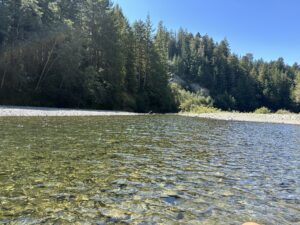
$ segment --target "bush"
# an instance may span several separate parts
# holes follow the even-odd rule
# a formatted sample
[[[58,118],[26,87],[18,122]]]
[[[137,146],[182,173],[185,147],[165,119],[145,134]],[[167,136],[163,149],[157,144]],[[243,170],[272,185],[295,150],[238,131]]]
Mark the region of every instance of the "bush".
[[[174,84],[171,84],[171,88],[176,100],[177,104],[179,108],[182,112],[191,112],[195,109],[199,107],[212,107],[213,103],[213,101],[211,97],[204,94],[200,92],[194,93],[185,90],[180,86],[176,84],[172,83]]]
[[[231,95],[226,92],[223,94],[217,95],[215,98],[215,105],[219,108],[229,111],[236,109],[236,107],[237,103],[235,98]]]
[[[254,113],[259,114],[267,114],[271,113],[271,110],[266,107],[262,107],[257,109],[254,111]]]
[[[221,110],[213,107],[203,106],[198,106],[194,108],[190,111],[193,113],[199,114],[210,113],[214,113],[221,112]]]
[[[281,109],[277,111],[276,114],[291,114],[293,113],[289,111],[284,109]]]

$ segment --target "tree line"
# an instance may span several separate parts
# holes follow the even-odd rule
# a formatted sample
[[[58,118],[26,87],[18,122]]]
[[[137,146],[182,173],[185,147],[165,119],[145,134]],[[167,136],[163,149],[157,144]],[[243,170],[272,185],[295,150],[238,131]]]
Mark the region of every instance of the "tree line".
[[[292,66],[285,64],[282,57],[275,61],[267,62],[261,60],[254,60],[253,55],[249,54],[241,57],[235,54],[231,53],[227,39],[217,43],[207,35],[202,36],[198,33],[194,35],[182,29],[176,34],[170,32],[160,24],[158,31],[163,33],[167,40],[166,45],[168,50],[167,55],[169,62],[171,74],[176,74],[184,80],[198,85],[208,90],[214,101],[214,105],[219,108],[228,110],[251,111],[257,108],[264,106],[276,111],[280,108],[299,111],[299,92],[300,66],[296,63]]]
[[[149,17],[144,21],[140,20],[130,24],[119,6],[107,0],[0,0],[0,104],[86,108],[125,110],[141,112],[173,112],[179,110],[179,103],[176,97],[176,93],[170,84],[174,77],[178,77],[186,83],[180,86],[185,92],[197,92],[210,97],[214,106],[226,110],[250,111],[263,105],[274,110],[281,108],[298,111],[300,102],[300,67],[297,63],[292,66],[285,64],[283,58],[270,62],[255,60],[251,54],[241,57],[231,53],[228,42],[224,40],[218,43],[207,35],[194,34],[182,29],[176,32],[170,31],[160,22],[155,32]]]

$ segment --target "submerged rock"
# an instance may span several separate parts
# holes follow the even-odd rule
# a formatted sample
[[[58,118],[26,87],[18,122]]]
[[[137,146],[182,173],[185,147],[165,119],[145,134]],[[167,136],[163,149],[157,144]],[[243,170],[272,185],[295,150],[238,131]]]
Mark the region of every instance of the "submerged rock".
[[[248,222],[246,223],[242,224],[244,225],[259,225],[259,224],[252,222]]]
[[[103,209],[102,211],[101,209],[101,214],[105,216],[106,217],[107,217],[111,220],[118,221],[131,219],[129,218],[131,217],[129,213],[123,210],[117,209]]]

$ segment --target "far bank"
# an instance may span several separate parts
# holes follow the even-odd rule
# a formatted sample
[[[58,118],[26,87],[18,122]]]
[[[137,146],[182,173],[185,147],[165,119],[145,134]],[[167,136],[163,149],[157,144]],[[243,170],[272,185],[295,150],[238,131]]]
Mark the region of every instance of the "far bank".
[[[300,114],[263,114],[247,113],[225,112],[217,112],[215,113],[205,113],[201,114],[191,113],[180,113],[178,114],[182,116],[193,117],[211,119],[217,120],[234,121],[242,121],[253,122],[270,123],[287,124],[291,124],[300,125]]]

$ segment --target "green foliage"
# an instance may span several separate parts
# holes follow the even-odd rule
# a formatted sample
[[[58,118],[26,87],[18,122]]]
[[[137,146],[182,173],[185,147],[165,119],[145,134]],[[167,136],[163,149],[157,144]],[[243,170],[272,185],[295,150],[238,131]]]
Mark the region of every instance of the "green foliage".
[[[222,112],[221,110],[214,107],[206,106],[197,106],[193,108],[192,108],[190,112],[193,113],[199,114],[210,113],[215,113]]]
[[[226,110],[251,111],[264,105],[274,111],[282,108],[293,111],[300,111],[300,66],[296,64],[292,66],[286,65],[282,58],[269,62],[254,60],[251,54],[239,57],[231,52],[227,39],[217,43],[209,35],[193,34],[183,29],[175,33],[170,31],[160,22],[155,34],[149,16],[146,21],[137,21],[131,26],[119,6],[113,6],[110,0],[50,0],[14,0],[12,1],[0,1],[0,104],[12,104],[69,107],[87,107],[103,109],[112,109],[148,112],[190,111],[197,107],[212,106]],[[171,75],[177,75],[187,86],[170,88],[169,81]],[[205,94],[200,90],[206,90]]]
[[[204,96],[201,92],[195,93],[194,93],[187,91],[183,89],[178,85],[173,83],[172,85],[171,83],[171,88],[174,94],[175,98],[180,110],[183,112],[191,112],[198,108],[203,107],[211,107],[213,104],[212,98],[208,96]]]
[[[122,109],[145,112],[149,111],[166,112],[176,110],[171,91],[168,84],[166,61],[155,40],[150,18],[146,22],[140,21],[131,27],[119,6],[113,6],[109,0],[76,0],[72,1],[62,0],[47,1],[43,0],[3,1],[0,6],[0,103],[13,104],[70,107],[89,107],[103,109]],[[168,40],[163,35],[161,40],[166,44]]]
[[[295,86],[293,90],[292,91],[292,97],[296,105],[297,104],[299,107],[300,105],[300,71],[298,71],[296,77],[295,82]],[[298,67],[297,65],[296,67]]]
[[[281,109],[277,111],[276,110],[276,114],[291,114],[293,113],[288,110],[282,109]]]
[[[222,109],[231,110],[235,110],[236,108],[236,99],[231,95],[226,92],[224,94],[220,94],[215,96],[216,106]]]
[[[285,64],[282,57],[275,61],[265,62],[261,60],[255,61],[250,53],[240,58],[231,52],[227,40],[216,43],[206,35],[202,37],[199,33],[195,35],[181,29],[178,31],[178,35],[170,38],[169,52],[174,52],[171,58],[169,54],[169,62],[172,62],[170,72],[179,77],[187,83],[195,83],[200,86],[209,90],[210,95],[214,101],[214,106],[226,110],[251,111],[259,107],[266,106],[274,111],[282,108],[293,110],[293,105],[297,104],[298,97],[298,83],[295,79],[296,75],[300,70],[298,64],[292,67]],[[291,90],[294,89],[293,93],[291,98]],[[175,48],[173,43],[175,40]]]
[[[257,109],[254,111],[254,113],[259,114],[270,114],[271,112],[271,110],[266,107],[262,107]]]

